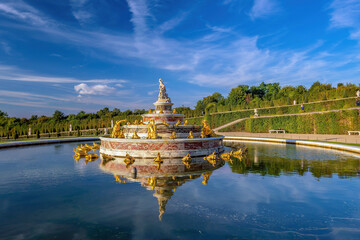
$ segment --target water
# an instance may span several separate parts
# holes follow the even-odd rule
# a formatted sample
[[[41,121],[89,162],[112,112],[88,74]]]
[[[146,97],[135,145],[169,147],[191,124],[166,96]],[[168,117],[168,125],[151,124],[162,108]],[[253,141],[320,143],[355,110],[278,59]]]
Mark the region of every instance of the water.
[[[166,210],[159,221],[158,195],[148,186],[122,178],[128,182],[119,184],[111,173],[105,172],[99,168],[100,160],[85,163],[83,158],[77,163],[72,157],[72,150],[78,143],[67,144],[49,145],[0,150],[0,239],[360,239],[360,177],[360,158],[356,155],[321,149],[304,147],[256,143],[246,143],[249,149],[248,157],[240,161],[227,162],[224,166],[212,172],[205,186],[203,173],[193,173],[192,178],[168,176],[157,182],[164,185],[161,194],[168,196]]]

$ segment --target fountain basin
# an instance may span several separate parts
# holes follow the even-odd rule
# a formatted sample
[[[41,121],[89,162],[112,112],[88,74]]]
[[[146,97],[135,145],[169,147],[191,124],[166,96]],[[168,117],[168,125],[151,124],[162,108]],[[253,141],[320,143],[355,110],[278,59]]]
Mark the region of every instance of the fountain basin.
[[[224,151],[223,136],[218,137],[206,138],[180,139],[135,139],[117,138],[101,137],[101,144],[100,153],[122,158],[128,154],[136,158],[154,158],[160,152],[162,158],[181,158],[189,153],[193,157],[205,156],[215,152],[219,153]]]

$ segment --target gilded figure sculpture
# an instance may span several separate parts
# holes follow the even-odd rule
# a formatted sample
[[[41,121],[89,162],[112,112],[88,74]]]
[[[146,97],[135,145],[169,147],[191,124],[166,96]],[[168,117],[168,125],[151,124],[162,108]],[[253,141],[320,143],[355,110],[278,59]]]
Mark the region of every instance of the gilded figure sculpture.
[[[175,114],[177,114],[177,110],[174,108],[172,113]]]
[[[225,160],[223,161],[227,161],[231,160],[231,156],[233,155],[233,151],[231,151],[227,153],[223,153],[220,155],[221,159]]]
[[[204,174],[202,174],[204,178],[203,182],[202,180],[203,185],[207,185],[208,183],[208,181],[212,173],[213,172],[208,172]]]
[[[96,154],[88,154],[90,153],[86,154],[85,159],[86,157],[85,164],[85,165],[89,162],[96,161],[98,159],[98,155]]]
[[[157,169],[160,170],[161,165],[163,162],[163,161],[159,152],[157,153],[157,157],[154,158],[154,161],[157,165]]]
[[[138,132],[134,131],[133,136],[130,138],[135,139],[140,139],[140,138],[137,133]]]
[[[165,120],[163,120],[162,124],[167,126],[168,125],[170,124]]]
[[[172,139],[176,139],[177,137],[176,138],[176,133],[174,130],[169,138]]]
[[[151,139],[157,139],[157,130],[156,125],[154,120],[152,120],[148,123],[148,127],[147,131],[148,137],[146,138]]]
[[[183,125],[188,125],[188,120],[185,120]]]
[[[235,155],[233,156],[239,157],[243,156],[247,151],[247,147],[243,146],[245,147],[240,148],[232,154]]]
[[[154,177],[149,177],[148,180],[148,185],[151,186],[151,189],[154,190],[156,185],[157,181],[156,177],[152,176]]]
[[[100,148],[100,144],[95,144],[97,143],[93,142],[93,146],[92,149],[95,150],[99,150]]]
[[[139,121],[137,120],[135,120],[133,124],[134,125],[139,125]]]
[[[126,180],[121,180],[120,176],[114,174],[115,180],[116,182],[121,183],[126,183]]]
[[[164,112],[162,108],[161,108],[159,112],[159,114],[164,114]]]
[[[175,126],[181,125],[181,121],[179,119],[175,124]]]
[[[214,137],[216,136],[215,133],[211,129],[207,121],[208,120],[203,120],[203,126],[201,132],[202,132],[201,135],[202,138],[210,137]]]
[[[132,164],[135,162],[135,158],[131,156],[128,154],[126,154],[126,157],[124,159],[124,163],[126,164],[126,168],[127,168]]]
[[[203,159],[207,161],[211,164],[212,164],[212,165],[214,168],[217,162],[217,156],[216,152],[213,152],[213,153],[203,158]]]
[[[190,139],[194,138],[193,133],[193,131],[190,131],[188,137],[186,137]]]
[[[123,138],[125,137],[122,130],[121,129],[121,124],[122,122],[126,122],[128,120],[124,119],[126,120],[122,120],[116,121],[115,125],[112,132],[110,136],[112,138]]]
[[[187,169],[189,169],[192,161],[192,159],[190,155],[191,154],[188,154],[182,158],[182,162],[183,162]]]

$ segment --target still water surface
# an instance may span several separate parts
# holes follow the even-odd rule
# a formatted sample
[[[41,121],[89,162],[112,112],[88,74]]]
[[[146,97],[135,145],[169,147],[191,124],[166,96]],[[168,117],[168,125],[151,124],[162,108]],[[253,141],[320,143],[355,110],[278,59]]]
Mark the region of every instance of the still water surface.
[[[167,201],[166,210],[160,222],[158,199],[153,195],[155,191],[136,182],[118,183],[112,174],[103,171],[99,168],[100,160],[86,163],[83,158],[77,163],[72,157],[72,150],[78,143],[58,144],[0,150],[0,239],[360,239],[360,156],[340,152],[314,148],[256,143],[245,143],[249,150],[248,156],[241,161],[226,162],[225,166],[213,171],[205,186],[203,174],[199,173],[190,178],[183,178]]]

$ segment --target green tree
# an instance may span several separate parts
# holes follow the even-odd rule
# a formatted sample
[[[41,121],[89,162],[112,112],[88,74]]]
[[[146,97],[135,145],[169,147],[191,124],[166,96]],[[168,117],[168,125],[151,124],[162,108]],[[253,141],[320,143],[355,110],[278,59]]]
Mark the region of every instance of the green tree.
[[[229,94],[228,99],[229,104],[233,106],[243,104],[241,103],[245,103],[246,99],[246,96],[249,90],[249,86],[247,85],[240,85],[237,87],[232,89]]]
[[[65,119],[65,117],[64,113],[63,113],[60,111],[56,110],[53,115],[53,120],[54,118],[55,122],[59,122],[64,119]]]
[[[6,112],[2,112],[0,109],[0,117],[8,117],[8,114]]]

